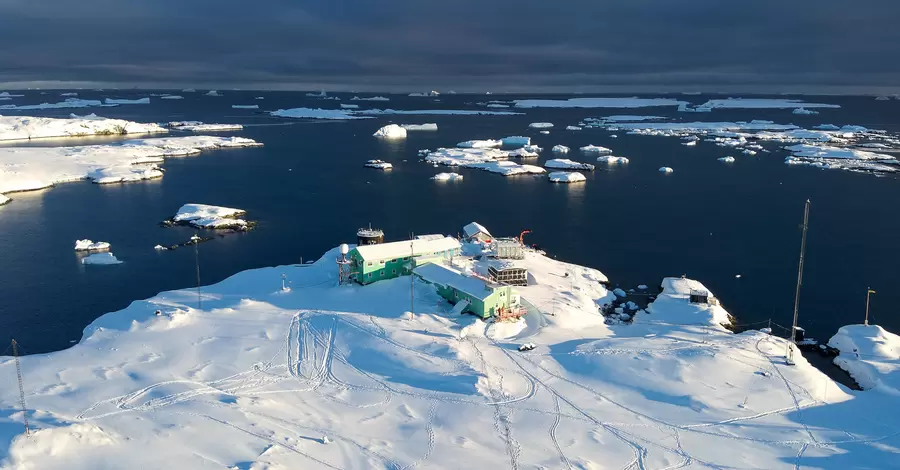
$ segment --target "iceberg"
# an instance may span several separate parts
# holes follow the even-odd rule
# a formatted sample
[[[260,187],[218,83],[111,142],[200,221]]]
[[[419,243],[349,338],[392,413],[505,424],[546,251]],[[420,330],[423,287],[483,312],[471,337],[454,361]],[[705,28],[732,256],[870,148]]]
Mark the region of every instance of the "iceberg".
[[[234,109],[259,109],[259,105],[253,104],[255,105],[232,105],[231,107]]]
[[[110,251],[105,253],[94,253],[87,256],[81,259],[81,263],[84,265],[111,265],[122,264],[122,261],[118,260]]]
[[[110,105],[118,105],[141,104],[150,104],[150,100],[149,96],[144,98],[136,99],[118,99],[106,98],[104,101],[105,104]]]
[[[115,135],[165,133],[166,129],[154,123],[140,123],[117,119],[107,119],[91,114],[87,116],[73,116],[69,118],[56,118],[21,116],[0,116],[0,141],[9,140],[26,140],[55,137],[80,137],[94,135]]]
[[[68,92],[64,93],[60,93],[60,96],[67,97],[74,97],[78,96],[78,93],[76,92]]]
[[[815,115],[819,114],[819,112],[814,110],[803,108],[805,107],[798,107],[800,108],[795,108],[792,112],[793,114],[800,115]]]
[[[645,115],[613,115],[609,116],[601,117],[600,121],[604,123],[631,122],[637,122],[649,120],[661,120],[666,118],[661,116]]]
[[[509,108],[510,106],[511,105],[496,103],[489,103],[491,104],[487,104],[486,107],[491,108]]]
[[[555,126],[551,123],[547,122],[534,122],[529,124],[528,128],[539,129],[545,129],[554,127]]]
[[[293,118],[336,120],[367,119],[371,117],[365,116],[356,116],[349,113],[350,111],[320,109],[312,108],[292,108],[290,109],[280,109],[269,113],[270,115],[278,117]]]
[[[353,104],[343,104],[343,103],[339,105],[341,109],[358,109],[359,107],[359,105]]]
[[[677,100],[664,98],[645,98],[631,97],[629,98],[573,98],[565,100],[539,99],[534,99],[514,100],[515,107],[520,108],[635,108],[648,107],[677,106],[685,102]]]
[[[546,130],[542,130],[541,129],[540,134],[547,135],[551,134],[550,133],[550,131]]]
[[[596,161],[606,163],[611,165],[620,164],[626,164],[630,162],[629,158],[624,157],[608,155],[603,156],[599,156]]]
[[[568,159],[549,159],[543,165],[548,168],[574,170],[587,170],[591,171],[595,169],[595,166],[591,164],[578,162]]]
[[[436,123],[426,123],[422,124],[404,124],[400,126],[408,131],[437,131],[438,127]]]
[[[586,181],[586,177],[582,174],[577,172],[560,171],[556,172],[552,172],[548,174],[549,180],[550,182],[559,183],[569,183],[582,182]]]
[[[480,169],[501,174],[507,176],[522,174],[537,174],[544,173],[545,169],[532,165],[523,165],[510,161],[504,161],[508,157],[508,153],[495,148],[440,148],[432,152],[428,152],[425,158],[429,163]]]
[[[566,130],[573,131],[578,131],[582,130],[582,128],[578,126],[571,126],[571,125],[566,127]]]
[[[611,149],[600,146],[588,145],[580,148],[581,151],[585,153],[611,153],[612,151]]]
[[[152,162],[147,164],[120,164],[94,170],[88,173],[87,178],[91,179],[95,184],[109,184],[131,182],[153,179],[162,177],[163,173],[162,169]]]
[[[182,90],[182,92],[187,93],[192,93],[196,92],[196,89],[192,88],[186,88]]]
[[[190,225],[198,228],[221,229],[247,229],[249,225],[247,221],[239,218],[246,215],[246,211],[240,209],[202,204],[190,203],[182,206],[172,218],[172,222],[177,223]]]
[[[0,92],[0,98],[4,98],[8,99],[16,97],[24,97],[24,95],[18,94],[13,94],[3,91],[5,92]]]
[[[439,173],[430,178],[433,180],[438,181],[459,181],[463,179],[463,175],[453,172],[445,172],[443,173]]]
[[[102,251],[109,250],[111,245],[107,242],[94,242],[89,239],[84,239],[80,240],[76,240],[74,249],[77,251]]]
[[[773,99],[753,98],[749,99],[739,98],[728,98],[726,99],[716,99],[710,100],[699,107],[715,109],[778,109],[801,108],[840,108],[839,105],[819,103],[808,103],[801,100],[789,99]]]
[[[414,97],[435,97],[440,95],[440,93],[436,91],[433,90],[427,93],[423,93],[417,92],[411,93],[407,96]]]
[[[457,148],[473,148],[477,149],[488,148],[498,148],[502,146],[504,142],[497,140],[469,140],[457,144]]]
[[[160,97],[160,99],[165,100],[180,100],[184,99],[184,97],[179,95],[164,95]]]
[[[726,157],[721,157],[717,159],[718,161],[726,163],[733,163],[735,162],[735,158],[731,156],[724,156]]]
[[[671,173],[674,171],[673,168],[669,167],[662,167],[657,171],[664,173]]]
[[[205,92],[205,96],[213,96],[217,97],[218,96],[223,96],[216,90],[209,90],[206,94]]]
[[[524,147],[508,153],[509,157],[514,158],[536,158],[540,156],[538,152]]]
[[[891,98],[888,96],[878,96],[874,98],[877,101],[889,101]],[[1,94],[0,94],[1,97],[3,95]]]
[[[552,147],[551,151],[554,153],[560,153],[564,154],[569,152],[570,151],[569,147],[562,145],[556,145]]]
[[[366,97],[364,97],[355,96],[351,98],[351,101],[390,101],[390,99],[386,97],[382,96]]]
[[[389,170],[393,168],[392,164],[381,160],[368,160],[364,165],[365,167],[384,170]]]
[[[531,137],[519,136],[509,136],[500,140],[503,146],[511,147],[518,146],[525,146],[530,145],[531,141]]]
[[[407,136],[407,130],[404,128],[396,124],[389,124],[377,130],[373,135],[375,137],[385,139],[405,139]]]
[[[685,103],[678,106],[677,111],[679,112],[700,113],[711,112],[712,108],[707,106],[689,107],[689,104]]]
[[[174,121],[167,124],[167,128],[183,131],[200,132],[231,131],[242,130],[243,126],[239,124],[208,124],[198,121]]]
[[[474,116],[482,115],[485,116],[500,116],[519,115],[523,113],[504,111],[474,110],[441,110],[437,109],[429,110],[409,110],[381,109],[356,110],[353,114],[366,115],[451,115]]]

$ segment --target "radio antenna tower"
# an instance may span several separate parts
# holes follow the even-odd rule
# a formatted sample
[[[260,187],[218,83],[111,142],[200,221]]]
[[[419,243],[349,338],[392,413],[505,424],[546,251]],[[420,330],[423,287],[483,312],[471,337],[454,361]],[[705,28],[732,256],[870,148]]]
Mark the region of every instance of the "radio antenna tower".
[[[12,339],[11,343],[16,369],[20,399],[20,403],[23,414],[23,419],[26,435],[30,435],[29,425],[27,419],[27,411],[24,391],[23,378],[18,351],[18,344],[16,340]]]

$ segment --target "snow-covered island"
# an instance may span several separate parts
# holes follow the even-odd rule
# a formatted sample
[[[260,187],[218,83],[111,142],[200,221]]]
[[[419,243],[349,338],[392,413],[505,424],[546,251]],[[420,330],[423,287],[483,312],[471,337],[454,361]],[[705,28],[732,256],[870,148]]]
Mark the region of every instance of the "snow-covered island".
[[[160,177],[164,174],[158,165],[166,158],[199,154],[205,150],[259,146],[263,145],[251,139],[235,137],[189,136],[129,140],[113,144],[70,147],[0,147],[0,194],[41,189],[61,183],[89,179],[97,183],[115,183],[136,181]]]
[[[255,223],[242,219],[246,214],[245,210],[233,208],[202,204],[190,203],[182,206],[170,220],[169,223],[176,224],[187,225],[198,228],[215,229],[232,229],[245,231],[251,229]]]
[[[602,314],[614,301],[630,311],[637,306],[608,292],[604,273],[526,250],[522,260],[502,261],[489,258],[490,244],[457,243],[438,238],[352,249],[349,256],[374,260],[404,256],[406,250],[441,246],[456,256],[415,263],[415,278],[404,275],[366,285],[338,284],[337,247],[314,263],[248,270],[214,285],[162,293],[100,317],[86,327],[79,343],[63,351],[20,358],[28,409],[22,415],[17,386],[0,387],[0,462],[12,469],[75,470],[127,466],[134,468],[455,468],[463,462],[467,468],[829,468],[889,468],[895,466],[900,413],[896,406],[897,336],[871,328],[843,330],[831,342],[843,351],[851,349],[854,374],[875,378],[872,391],[854,392],[833,381],[797,354],[794,366],[785,365],[786,340],[756,330],[733,334],[721,325],[731,319],[719,302],[689,302],[691,292],[712,293],[700,282],[680,277],[663,279],[656,299],[636,312]],[[501,321],[460,314],[469,302],[448,303],[449,291],[477,297],[504,288],[488,283],[490,269],[525,269],[528,284],[512,288],[522,317]],[[17,367],[12,357],[1,357],[0,374],[14,379]],[[24,435],[23,416],[28,418],[32,435]],[[416,308],[410,313],[411,288]]]
[[[22,116],[0,116],[0,140],[27,140],[43,138],[72,137],[81,137],[95,135],[115,135],[138,134],[165,133],[166,129],[155,123],[139,123],[125,120],[104,118],[93,114],[82,116],[73,114],[68,118],[57,118]]]

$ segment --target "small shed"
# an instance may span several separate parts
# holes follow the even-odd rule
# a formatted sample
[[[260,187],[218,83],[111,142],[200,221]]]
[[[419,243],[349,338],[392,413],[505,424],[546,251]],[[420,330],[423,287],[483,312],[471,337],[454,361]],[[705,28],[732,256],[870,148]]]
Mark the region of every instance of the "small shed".
[[[459,313],[471,313],[484,319],[494,316],[500,316],[509,311],[518,309],[520,305],[520,296],[512,287],[488,283],[478,277],[468,276],[456,270],[441,264],[427,263],[414,269],[414,274],[425,282],[434,285],[439,295],[458,307]]]
[[[695,304],[710,304],[710,295],[708,291],[702,290],[696,290],[692,289],[689,294],[689,302]]]
[[[493,239],[493,237],[485,227],[476,222],[472,222],[463,227],[465,239],[471,242],[487,242]]]

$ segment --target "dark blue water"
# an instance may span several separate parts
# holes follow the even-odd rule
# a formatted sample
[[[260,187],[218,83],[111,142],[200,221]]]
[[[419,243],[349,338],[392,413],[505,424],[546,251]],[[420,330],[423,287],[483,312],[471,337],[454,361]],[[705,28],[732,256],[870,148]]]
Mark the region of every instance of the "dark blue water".
[[[457,233],[464,224],[477,219],[495,234],[514,235],[527,228],[534,232],[525,241],[540,245],[552,256],[603,270],[617,286],[656,285],[663,276],[686,274],[707,284],[742,324],[770,319],[785,325],[791,321],[803,202],[812,199],[806,274],[801,301],[801,322],[812,336],[827,338],[841,325],[862,322],[867,285],[879,290],[872,300],[872,320],[895,332],[900,331],[900,292],[896,291],[898,255],[900,182],[896,178],[784,165],[784,151],[739,158],[732,166],[715,161],[728,151],[706,143],[687,149],[678,139],[625,135],[613,140],[605,130],[562,131],[583,118],[617,114],[649,114],[715,121],[762,119],[807,126],[825,123],[858,125],[900,132],[900,101],[879,102],[869,97],[805,97],[843,106],[816,116],[793,116],[789,110],[725,110],[686,116],[666,107],[637,110],[526,110],[527,115],[506,117],[390,116],[347,122],[314,122],[277,119],[252,110],[232,110],[231,104],[259,104],[262,110],[303,106],[335,108],[338,102],[304,97],[302,93],[224,92],[223,98],[186,94],[183,101],[153,100],[152,104],[78,110],[3,112],[8,115],[68,116],[71,111],[149,122],[183,119],[246,124],[244,131],[224,134],[249,137],[266,144],[261,148],[231,149],[166,160],[164,179],[106,187],[78,181],[37,192],[14,194],[14,201],[0,210],[0,338],[16,337],[29,354],[66,348],[94,318],[160,292],[195,284],[194,253],[190,248],[157,254],[152,246],[186,241],[193,230],[157,226],[187,201],[244,208],[259,225],[257,230],[200,244],[202,283],[213,283],[245,269],[311,260],[341,242],[354,242],[356,228],[371,223],[385,230],[387,239],[404,239],[411,233]],[[541,163],[556,143],[576,148],[588,144],[606,146],[631,159],[630,165],[596,169],[584,185],[552,185],[543,177],[512,177],[463,169],[464,181],[441,185],[428,179],[440,170],[418,161],[417,149],[451,146],[463,140],[528,134],[545,149]],[[367,107],[466,109],[475,101],[509,98],[457,95],[431,99],[392,96],[389,103],[352,102]],[[71,248],[77,238],[109,241],[124,264],[111,267],[81,266]],[[387,122],[409,123],[438,122],[439,132],[413,132],[405,142],[381,142],[370,135]],[[135,98],[149,95],[146,91],[82,92],[80,98]],[[60,100],[55,93],[29,92],[15,104]],[[394,171],[382,172],[361,167],[371,157],[393,162]],[[548,136],[526,128],[533,121],[552,121],[558,127]],[[78,145],[116,138],[36,142],[30,145]],[[663,175],[656,171],[662,165],[675,167],[675,174]],[[703,102],[708,96],[689,96],[689,101]],[[588,159],[574,150],[568,158]]]

